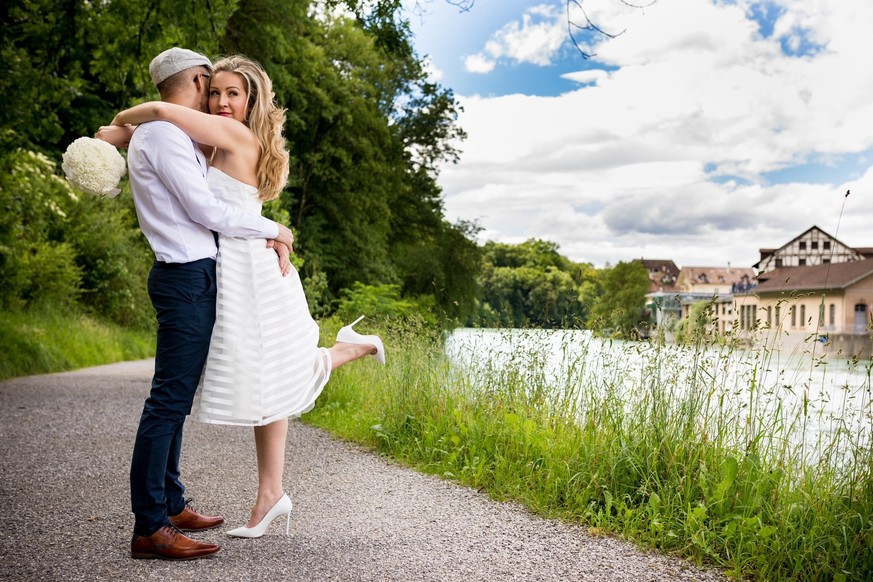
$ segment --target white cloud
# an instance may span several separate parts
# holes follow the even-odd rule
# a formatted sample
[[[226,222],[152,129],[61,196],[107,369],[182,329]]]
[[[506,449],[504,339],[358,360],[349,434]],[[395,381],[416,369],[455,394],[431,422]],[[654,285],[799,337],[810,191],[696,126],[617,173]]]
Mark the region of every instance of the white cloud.
[[[467,72],[483,74],[489,73],[494,69],[496,62],[481,54],[476,54],[467,56],[464,61],[465,65],[465,69]]]
[[[481,52],[466,57],[465,62],[467,70],[471,72],[490,72],[494,67],[498,59],[505,58],[516,63],[530,63],[542,66],[549,65],[553,57],[566,41],[566,23],[562,14],[555,5],[543,4],[529,8],[523,15],[521,22],[515,21],[506,24],[491,37]],[[490,68],[486,69],[486,63]]]
[[[873,166],[860,166],[832,184],[770,184],[765,173],[809,161],[828,162],[873,149],[873,71],[868,62],[873,49],[873,3],[863,0],[834,3],[823,0],[765,0],[783,10],[766,38],[750,15],[754,0],[729,3],[713,0],[670,0],[626,16],[627,33],[596,44],[597,61],[616,68],[613,72],[582,71],[564,76],[585,86],[558,97],[511,96],[462,98],[461,126],[469,133],[459,165],[446,167],[441,175],[449,218],[480,219],[488,237],[513,243],[535,236],[558,242],[569,257],[601,264],[642,256],[673,259],[679,264],[748,266],[757,261],[759,248],[783,244],[814,223],[854,246],[873,246],[872,219]],[[496,59],[552,59],[557,52],[533,32],[541,14],[529,11],[521,24],[500,30],[479,56],[493,67]],[[783,53],[782,42],[812,43],[817,49],[801,56]],[[843,201],[847,207],[836,232]],[[854,195],[843,200],[847,187]]]
[[[606,79],[609,75],[606,71],[598,69],[589,69],[591,70],[586,70],[563,74],[561,77],[581,84],[595,84],[602,80]]]

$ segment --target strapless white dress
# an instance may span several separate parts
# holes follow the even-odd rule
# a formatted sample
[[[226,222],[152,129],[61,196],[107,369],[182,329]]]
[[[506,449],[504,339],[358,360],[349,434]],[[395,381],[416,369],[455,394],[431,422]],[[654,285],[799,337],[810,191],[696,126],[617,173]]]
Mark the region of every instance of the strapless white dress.
[[[318,347],[319,328],[311,316],[298,273],[294,270],[286,277],[281,276],[275,251],[267,248],[264,239],[247,240],[220,235],[217,268],[217,294],[216,319],[207,360],[202,376],[198,408],[198,420],[209,423],[253,426],[264,425],[283,418],[299,416],[312,408],[330,376],[331,360],[327,349]],[[210,168],[207,175],[209,187],[216,197],[233,206],[251,213],[261,214],[262,205],[256,188],[238,181],[217,169]]]

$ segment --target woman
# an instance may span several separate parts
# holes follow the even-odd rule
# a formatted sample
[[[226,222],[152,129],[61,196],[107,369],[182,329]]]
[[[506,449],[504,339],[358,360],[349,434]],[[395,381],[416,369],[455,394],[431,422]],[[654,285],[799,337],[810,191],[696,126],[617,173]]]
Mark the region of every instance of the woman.
[[[295,417],[311,409],[334,368],[369,354],[384,365],[384,348],[378,336],[361,336],[352,329],[357,321],[341,329],[332,349],[318,348],[319,328],[309,313],[299,276],[286,260],[278,267],[275,253],[267,247],[264,240],[242,240],[219,235],[218,294],[215,326],[201,384],[199,419],[209,423],[254,426],[258,465],[258,495],[247,525],[226,533],[239,537],[260,537],[275,517],[287,514],[286,533],[290,524],[291,503],[282,486],[288,417]],[[270,79],[258,64],[240,55],[218,60],[213,69],[209,94],[209,114],[164,102],[147,102],[117,114],[112,125],[133,125],[160,119],[175,123],[203,148],[210,162],[207,179],[213,193],[226,203],[259,213],[263,202],[277,198],[287,182],[289,158],[282,132],[286,110],[276,107]]]

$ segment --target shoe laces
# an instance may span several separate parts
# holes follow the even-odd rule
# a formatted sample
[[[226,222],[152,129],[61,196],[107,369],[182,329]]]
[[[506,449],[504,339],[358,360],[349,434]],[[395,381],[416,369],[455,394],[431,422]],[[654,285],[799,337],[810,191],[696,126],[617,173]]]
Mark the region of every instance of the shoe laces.
[[[171,523],[169,524],[164,526],[160,529],[165,529],[169,530],[168,533],[174,537],[178,534],[184,534],[181,530]]]

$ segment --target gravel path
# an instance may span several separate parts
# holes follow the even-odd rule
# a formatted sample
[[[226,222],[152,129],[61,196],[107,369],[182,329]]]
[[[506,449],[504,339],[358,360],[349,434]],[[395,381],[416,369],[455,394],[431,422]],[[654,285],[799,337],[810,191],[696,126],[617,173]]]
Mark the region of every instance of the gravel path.
[[[276,521],[263,539],[229,539],[222,531],[244,524],[256,490],[256,471],[252,430],[187,422],[183,456],[183,478],[196,507],[225,515],[228,527],[192,536],[223,545],[220,553],[210,559],[181,562],[129,559],[129,542],[133,520],[129,507],[127,471],[135,430],[154,364],[148,360],[86,369],[68,373],[21,378],[0,383],[0,490],[3,520],[0,529],[0,578],[12,580],[188,580],[495,581],[501,580],[724,581],[722,574],[700,570],[681,560],[648,553],[616,538],[590,536],[583,529],[538,517],[515,505],[496,502],[473,490],[415,472],[295,421],[290,425],[285,483],[294,503],[290,538]]]

